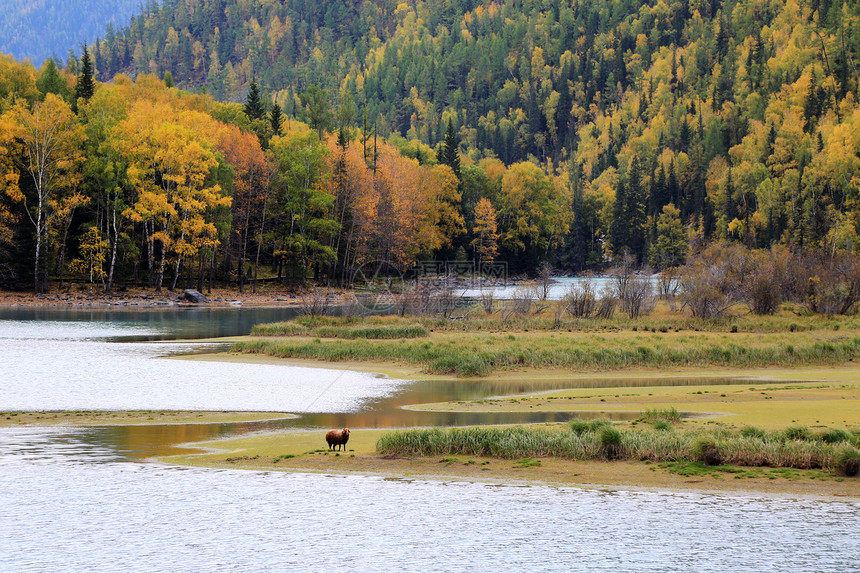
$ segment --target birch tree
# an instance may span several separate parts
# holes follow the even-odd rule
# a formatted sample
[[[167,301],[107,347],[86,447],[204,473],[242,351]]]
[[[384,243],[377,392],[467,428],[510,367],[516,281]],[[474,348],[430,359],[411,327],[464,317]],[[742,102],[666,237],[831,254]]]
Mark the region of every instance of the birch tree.
[[[58,193],[73,188],[80,177],[78,167],[83,159],[82,146],[85,139],[84,131],[68,104],[54,94],[47,94],[44,101],[34,103],[32,109],[20,103],[7,112],[16,138],[20,143],[20,153],[17,158],[20,167],[29,174],[33,184],[33,194],[21,194],[25,213],[35,230],[34,281],[34,293],[47,292],[48,283],[45,251],[47,247],[48,234],[56,212]]]

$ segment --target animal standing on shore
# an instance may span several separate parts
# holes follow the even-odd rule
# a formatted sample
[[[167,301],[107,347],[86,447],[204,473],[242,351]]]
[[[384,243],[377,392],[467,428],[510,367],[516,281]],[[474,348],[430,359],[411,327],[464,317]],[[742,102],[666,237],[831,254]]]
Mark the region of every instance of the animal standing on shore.
[[[325,437],[329,447],[329,451],[333,449],[333,446],[337,446],[338,450],[342,445],[344,451],[346,450],[345,446],[349,439],[350,431],[347,427],[341,430],[331,430],[327,432]]]

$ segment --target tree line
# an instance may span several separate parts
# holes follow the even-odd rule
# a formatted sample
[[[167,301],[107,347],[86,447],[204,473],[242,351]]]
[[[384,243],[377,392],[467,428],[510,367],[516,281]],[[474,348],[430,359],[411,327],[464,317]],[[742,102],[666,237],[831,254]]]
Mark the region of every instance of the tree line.
[[[115,76],[110,84],[94,81],[89,53],[85,50],[77,76],[48,60],[37,73],[31,65],[0,56],[0,86],[10,86],[0,94],[0,253],[3,285],[16,287],[29,282],[37,293],[46,291],[51,280],[79,279],[110,291],[118,285],[148,285],[158,290],[180,286],[245,285],[266,276],[299,285],[310,279],[328,284],[349,285],[356,267],[379,259],[405,272],[418,260],[474,257],[487,263],[507,252],[530,260],[561,244],[571,219],[566,182],[527,162],[507,166],[494,159],[460,165],[460,147],[453,130],[438,151],[385,140],[372,129],[334,128],[334,119],[349,113],[345,108],[330,110],[326,91],[314,87],[301,95],[300,119],[282,113],[277,105],[267,104],[253,80],[245,104],[226,103],[171,87],[170,78]]]
[[[472,165],[496,159],[507,167],[526,161],[564,182],[575,216],[561,246],[546,255],[557,265],[579,270],[604,265],[626,248],[642,263],[669,265],[677,256],[656,252],[661,219],[677,217],[691,242],[738,241],[751,248],[783,244],[796,248],[854,248],[858,225],[858,62],[860,58],[860,8],[856,0],[780,0],[763,4],[746,0],[614,2],[425,1],[397,3],[386,0],[320,4],[301,0],[253,3],[225,0],[177,0],[145,10],[131,25],[93,44],[96,67],[109,77],[117,72],[170,74],[181,87],[206,90],[219,99],[243,100],[252,78],[290,115],[299,115],[308,104],[301,96],[313,88],[327,92],[334,108],[355,108],[350,128],[362,127],[362,121],[403,150],[437,149],[445,141],[450,125]],[[465,180],[461,191],[468,202],[473,196]]]

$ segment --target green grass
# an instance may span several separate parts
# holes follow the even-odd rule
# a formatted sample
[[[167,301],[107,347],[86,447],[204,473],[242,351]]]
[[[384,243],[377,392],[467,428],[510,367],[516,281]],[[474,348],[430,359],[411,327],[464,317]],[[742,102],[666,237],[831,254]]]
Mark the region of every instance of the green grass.
[[[235,343],[232,348],[236,352],[258,353],[287,358],[305,358],[333,362],[348,360],[361,361],[394,361],[423,365],[425,372],[433,374],[453,374],[461,376],[484,376],[495,370],[506,370],[525,367],[606,370],[630,368],[660,368],[680,366],[757,367],[844,363],[860,357],[860,338],[834,343],[811,342],[808,346],[795,345],[793,353],[787,353],[779,343],[755,347],[719,343],[687,344],[681,342],[672,346],[656,346],[648,353],[625,347],[625,340],[590,343],[574,340],[516,340],[490,346],[479,340],[431,341],[398,343],[406,338],[379,344],[369,344],[369,337],[356,333],[355,340],[329,340],[313,345],[305,341],[255,339]]]
[[[819,439],[801,440],[786,440],[782,432],[765,433],[764,437],[746,437],[737,431],[719,428],[706,431],[699,429],[667,432],[650,429],[635,429],[623,430],[608,424],[587,427],[579,420],[561,430],[517,427],[488,427],[408,430],[384,433],[375,445],[379,454],[409,456],[474,456],[517,460],[550,457],[578,460],[618,459],[636,461],[699,463],[709,467],[729,465],[738,466],[805,469],[823,469],[848,475],[860,471],[860,450],[844,443],[831,444]]]
[[[860,322],[853,318],[842,318],[839,337],[834,335],[832,322],[825,317],[774,316],[760,317],[754,315],[733,317],[738,326],[737,334],[729,334],[726,321],[704,321],[670,313],[660,317],[659,322],[673,332],[663,333],[630,319],[555,321],[553,317],[543,315],[506,318],[475,313],[462,320],[449,320],[426,317],[304,317],[288,322],[254,326],[251,339],[234,343],[233,351],[334,362],[345,361],[412,363],[428,374],[451,374],[464,377],[486,376],[496,371],[530,368],[540,369],[607,370],[679,367],[722,367],[735,368],[843,364],[860,359]]]
[[[420,325],[414,324],[388,324],[355,326],[319,325],[310,327],[295,321],[284,322],[258,325],[254,326],[251,335],[256,336],[276,336],[280,337],[295,336],[313,336],[323,338],[363,339],[393,339],[427,337],[429,333],[427,329]]]
[[[660,422],[671,424],[676,424],[680,422],[682,417],[679,411],[674,407],[666,409],[650,409],[646,410],[642,418],[642,421],[653,424]]]

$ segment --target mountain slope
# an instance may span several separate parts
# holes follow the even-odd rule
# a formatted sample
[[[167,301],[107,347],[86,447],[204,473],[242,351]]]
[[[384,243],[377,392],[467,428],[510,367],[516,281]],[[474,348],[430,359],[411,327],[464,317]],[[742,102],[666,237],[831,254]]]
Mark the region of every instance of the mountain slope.
[[[141,0],[75,0],[71,2],[59,2],[48,0],[6,0],[0,13],[0,52],[7,53],[18,59],[29,58],[38,68],[44,59],[54,56],[64,60],[70,50],[79,51],[82,43],[95,41],[98,37],[104,37],[109,26],[115,29],[127,25],[133,15],[142,11]],[[153,2],[150,9],[156,9]]]

